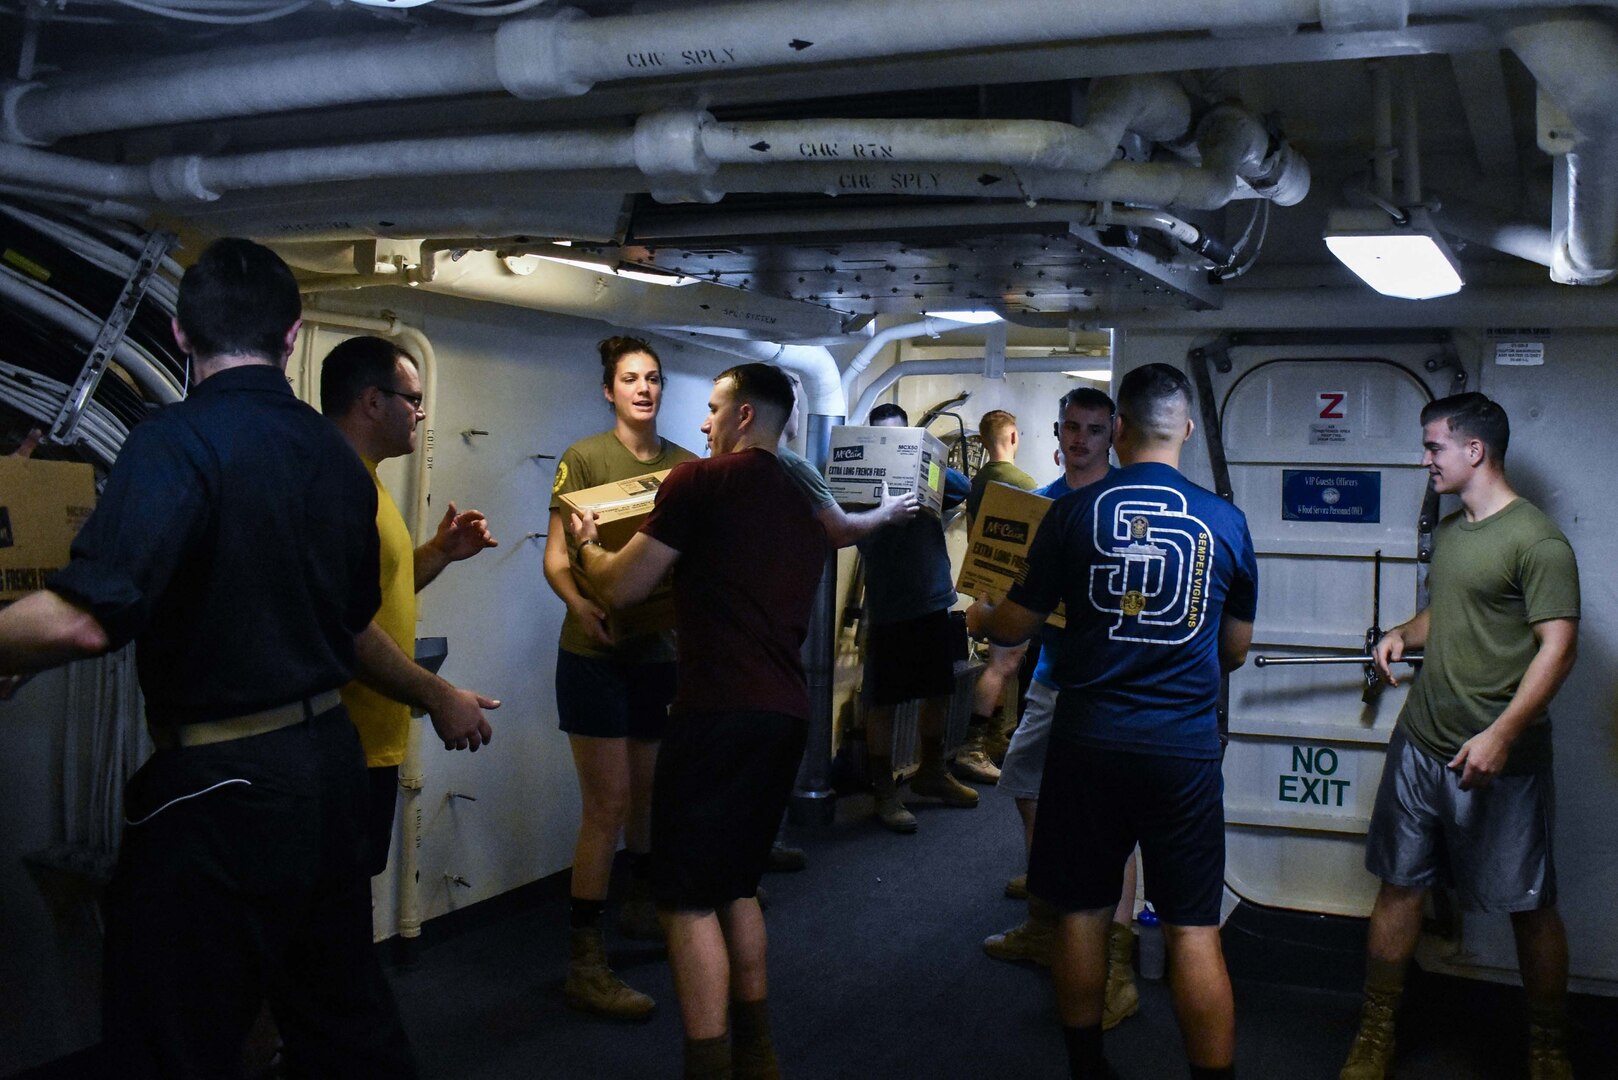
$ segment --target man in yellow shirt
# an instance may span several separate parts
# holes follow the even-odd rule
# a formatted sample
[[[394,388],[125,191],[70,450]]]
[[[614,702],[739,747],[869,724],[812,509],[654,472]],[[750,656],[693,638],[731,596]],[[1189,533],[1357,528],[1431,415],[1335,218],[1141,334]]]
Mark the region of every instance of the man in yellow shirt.
[[[378,492],[376,525],[380,537],[382,606],[373,621],[409,656],[414,654],[417,594],[452,562],[466,559],[495,544],[482,513],[472,510],[459,513],[452,502],[432,539],[414,549],[404,519],[376,473],[380,461],[414,452],[419,422],[425,415],[420,379],[414,361],[394,344],[378,337],[362,336],[343,341],[326,356],[321,374],[321,407],[362,459]],[[399,768],[404,757],[410,718],[410,707],[357,680],[342,688],[342,698],[361,737],[370,777],[370,799],[366,825],[368,869],[373,876],[385,870],[391,844]]]

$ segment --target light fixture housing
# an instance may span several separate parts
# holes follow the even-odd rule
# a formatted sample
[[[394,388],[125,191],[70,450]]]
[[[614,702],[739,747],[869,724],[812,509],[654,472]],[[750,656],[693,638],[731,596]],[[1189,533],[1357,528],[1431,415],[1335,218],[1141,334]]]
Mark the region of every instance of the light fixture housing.
[[[1455,294],[1464,286],[1459,264],[1424,208],[1413,208],[1403,211],[1405,219],[1402,223],[1381,209],[1337,209],[1329,211],[1323,239],[1333,255],[1377,292],[1392,297],[1407,299],[1428,299]]]

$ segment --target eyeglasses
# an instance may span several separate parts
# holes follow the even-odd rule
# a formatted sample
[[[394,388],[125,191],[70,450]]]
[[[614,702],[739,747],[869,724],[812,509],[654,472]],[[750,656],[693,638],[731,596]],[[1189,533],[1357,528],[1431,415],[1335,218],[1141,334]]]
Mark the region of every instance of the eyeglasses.
[[[417,411],[422,411],[424,395],[419,393],[413,394],[400,392],[386,387],[376,386],[374,388],[386,394],[404,399]]]

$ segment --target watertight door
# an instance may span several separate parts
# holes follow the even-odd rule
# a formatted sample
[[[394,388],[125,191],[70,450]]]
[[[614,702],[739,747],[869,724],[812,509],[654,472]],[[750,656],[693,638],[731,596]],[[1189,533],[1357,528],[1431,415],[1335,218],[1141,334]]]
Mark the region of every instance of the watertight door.
[[[1409,618],[1417,606],[1417,528],[1427,477],[1420,465],[1419,412],[1432,395],[1412,370],[1385,359],[1263,359],[1240,372],[1224,399],[1221,422],[1235,503],[1246,513],[1260,564],[1260,599],[1252,656],[1361,653],[1372,618],[1373,553],[1381,551],[1381,618],[1384,628]],[[1227,885],[1239,897],[1263,905],[1361,917],[1369,913],[1377,883],[1363,868],[1363,847],[1385,747],[1404,697],[1404,686],[1362,700],[1365,678],[1359,665],[1258,667],[1251,661],[1230,678],[1229,741],[1226,757]]]

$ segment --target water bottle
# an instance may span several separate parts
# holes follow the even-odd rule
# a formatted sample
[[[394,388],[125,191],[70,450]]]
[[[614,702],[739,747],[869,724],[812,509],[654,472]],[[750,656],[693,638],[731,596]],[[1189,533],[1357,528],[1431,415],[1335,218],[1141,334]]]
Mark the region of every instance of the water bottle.
[[[1148,903],[1137,917],[1139,928],[1139,967],[1142,978],[1150,980],[1160,980],[1165,974],[1165,946],[1160,918]]]

